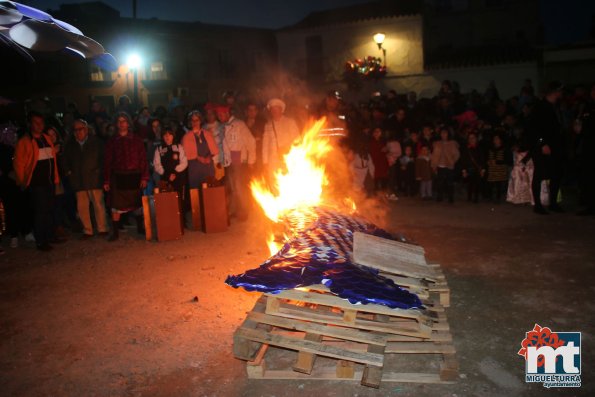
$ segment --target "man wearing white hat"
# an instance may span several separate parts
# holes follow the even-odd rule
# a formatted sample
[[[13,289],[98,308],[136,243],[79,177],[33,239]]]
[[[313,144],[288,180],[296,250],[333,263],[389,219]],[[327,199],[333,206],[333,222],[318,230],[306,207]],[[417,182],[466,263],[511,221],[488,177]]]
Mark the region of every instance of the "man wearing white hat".
[[[273,98],[267,102],[267,108],[271,116],[269,121],[265,124],[263,137],[262,160],[264,167],[271,174],[282,165],[282,156],[288,153],[293,142],[300,137],[300,132],[296,123],[294,120],[284,115],[286,105],[281,99]]]

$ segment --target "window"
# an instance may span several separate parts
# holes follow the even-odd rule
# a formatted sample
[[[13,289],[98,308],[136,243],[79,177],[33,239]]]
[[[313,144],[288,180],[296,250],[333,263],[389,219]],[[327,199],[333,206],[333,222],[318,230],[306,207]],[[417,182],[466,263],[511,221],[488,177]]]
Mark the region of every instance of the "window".
[[[152,62],[150,68],[150,79],[153,80],[166,80],[167,78],[167,74],[165,71],[164,67],[163,62]]]
[[[97,82],[107,82],[114,81],[117,74],[117,72],[113,72],[105,70],[93,64],[89,65],[89,77],[90,81]]]

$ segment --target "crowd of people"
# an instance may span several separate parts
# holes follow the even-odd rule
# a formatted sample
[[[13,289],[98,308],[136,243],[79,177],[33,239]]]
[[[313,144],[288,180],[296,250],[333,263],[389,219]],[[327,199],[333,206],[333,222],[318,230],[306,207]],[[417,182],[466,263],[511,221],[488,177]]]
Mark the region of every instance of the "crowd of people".
[[[26,122],[20,127],[5,127],[0,136],[0,186],[5,228],[12,248],[18,247],[20,238],[35,242],[37,249],[47,251],[66,240],[68,228],[78,233],[84,241],[102,235],[109,241],[117,241],[125,224],[135,219],[138,233],[144,233],[141,204],[142,195],[152,193],[155,188],[178,192],[183,210],[189,210],[188,190],[214,184],[225,184],[228,192],[230,214],[239,221],[246,220],[251,209],[248,182],[255,175],[270,176],[281,164],[282,157],[301,134],[309,119],[326,117],[326,126],[320,133],[332,141],[349,166],[352,190],[393,201],[405,196],[428,200],[455,202],[459,185],[465,191],[467,200],[473,204],[481,201],[531,203],[536,214],[562,212],[560,188],[564,183],[578,186],[580,215],[595,215],[595,163],[589,157],[595,150],[595,87],[578,86],[570,89],[557,82],[550,83],[542,95],[537,95],[530,80],[526,80],[518,95],[506,100],[501,99],[495,83],[490,83],[483,94],[475,90],[463,95],[455,82],[444,81],[436,97],[419,99],[413,91],[401,96],[394,91],[373,93],[367,101],[346,104],[338,91],[330,91],[319,104],[299,105],[290,98],[269,98],[266,103],[256,100],[237,100],[235,93],[226,93],[221,102],[190,106],[179,103],[151,110],[147,106],[136,110],[126,96],[121,97],[112,116],[96,101],[92,101],[89,112],[83,116],[73,104],[58,118],[44,102],[35,109],[29,109]]]

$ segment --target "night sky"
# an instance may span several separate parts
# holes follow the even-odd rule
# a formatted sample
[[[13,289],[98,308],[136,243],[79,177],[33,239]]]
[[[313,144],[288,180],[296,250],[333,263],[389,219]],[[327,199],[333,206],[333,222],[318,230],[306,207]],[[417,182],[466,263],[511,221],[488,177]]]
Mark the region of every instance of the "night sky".
[[[370,0],[215,0],[211,1],[199,0],[138,0],[138,18],[156,18],[167,20],[198,21],[207,23],[270,28],[278,28],[294,24],[306,16],[309,12],[368,2]],[[559,44],[584,40],[589,37],[595,13],[595,0],[540,0],[541,16],[544,23],[545,40],[547,44]],[[22,2],[43,10],[56,9],[63,3],[78,3],[82,0],[23,0]],[[122,16],[128,17],[132,15],[132,0],[102,0],[120,11]]]
[[[139,18],[150,18],[155,17],[165,20],[198,21],[207,23],[270,28],[278,28],[296,23],[310,12],[367,2],[370,0],[214,0],[210,1],[200,0],[137,0],[137,13]],[[31,0],[22,2],[43,10],[52,9],[58,9],[60,4],[69,3],[80,3],[80,0]],[[103,0],[103,2],[119,10],[124,17],[132,17],[132,0]]]

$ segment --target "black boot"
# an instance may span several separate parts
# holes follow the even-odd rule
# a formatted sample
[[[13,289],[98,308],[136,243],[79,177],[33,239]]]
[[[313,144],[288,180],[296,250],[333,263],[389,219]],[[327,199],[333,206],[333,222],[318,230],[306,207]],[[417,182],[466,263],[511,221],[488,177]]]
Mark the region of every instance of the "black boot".
[[[108,241],[113,242],[113,241],[117,241],[119,238],[119,226],[120,222],[118,221],[112,220],[112,232],[108,238]]]
[[[137,228],[137,233],[143,235],[145,235],[145,232],[144,219],[142,215],[138,215],[134,218],[136,218]]]

